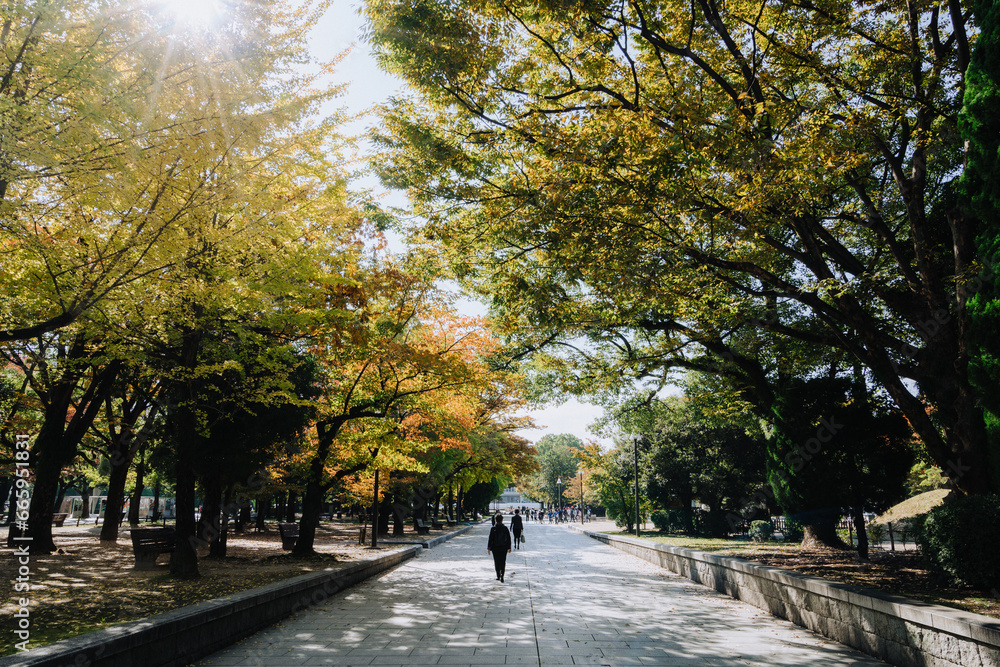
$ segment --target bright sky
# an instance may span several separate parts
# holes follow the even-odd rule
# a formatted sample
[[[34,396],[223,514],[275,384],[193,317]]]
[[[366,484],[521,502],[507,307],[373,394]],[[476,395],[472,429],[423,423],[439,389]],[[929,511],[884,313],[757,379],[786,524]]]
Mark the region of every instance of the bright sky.
[[[348,0],[337,2],[319,26],[313,38],[313,48],[316,56],[322,60],[330,59],[353,45],[353,49],[337,68],[342,81],[348,84],[348,92],[339,102],[352,113],[361,112],[403,90],[403,83],[380,70],[363,39],[363,22],[358,12],[361,3]],[[539,428],[519,432],[524,437],[534,442],[546,434],[570,433],[582,439],[596,439],[586,428],[600,413],[600,408],[571,400],[559,405],[530,412]],[[348,130],[359,133],[371,125],[374,119],[366,118]],[[486,311],[479,303],[467,302],[466,307],[471,314],[481,314]],[[394,203],[402,205],[404,201],[399,195],[391,195],[387,197]],[[363,183],[367,187],[377,188],[375,180]]]

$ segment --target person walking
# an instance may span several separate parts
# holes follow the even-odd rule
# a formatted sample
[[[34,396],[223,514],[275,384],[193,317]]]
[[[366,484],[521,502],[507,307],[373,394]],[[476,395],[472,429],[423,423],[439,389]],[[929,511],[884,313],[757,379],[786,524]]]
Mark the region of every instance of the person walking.
[[[521,538],[523,531],[523,524],[519,509],[516,509],[513,517],[511,520],[511,527],[510,529],[513,535],[513,544],[515,549],[520,549]]]
[[[507,554],[511,552],[511,537],[510,532],[507,527],[503,524],[503,515],[498,513],[495,518],[494,525],[491,529],[488,542],[487,553],[493,555],[497,577],[497,580],[504,582],[504,578],[506,558]]]

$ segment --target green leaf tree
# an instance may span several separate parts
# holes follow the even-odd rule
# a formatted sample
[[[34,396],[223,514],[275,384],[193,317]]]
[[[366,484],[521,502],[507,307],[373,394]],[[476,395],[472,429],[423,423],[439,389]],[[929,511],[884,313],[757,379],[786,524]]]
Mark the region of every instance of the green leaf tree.
[[[753,348],[779,340],[861,360],[874,382],[885,389],[959,491],[984,494],[998,488],[978,394],[969,380],[967,291],[955,289],[976,272],[975,222],[958,204],[955,179],[962,169],[963,141],[957,127],[975,24],[959,4],[885,7],[856,2],[804,6],[779,0],[754,4],[664,0],[555,6],[529,0],[445,3],[368,0],[366,14],[381,63],[410,82],[417,94],[391,103],[375,136],[382,149],[377,165],[387,184],[406,189],[426,222],[415,237],[441,248],[458,278],[491,299],[499,326],[518,335],[524,350],[577,343],[578,367],[546,361],[566,385],[582,391],[621,376],[641,377],[667,369],[735,367],[764,394],[772,380]]]
[[[782,390],[775,406],[774,435],[767,449],[767,469],[774,497],[783,510],[805,526],[805,546],[838,544],[834,526],[846,508],[852,516],[859,535],[859,552],[863,559],[868,557],[863,509],[867,508],[881,511],[905,498],[905,483],[914,459],[911,428],[898,411],[874,404],[864,392],[845,379],[823,377],[789,382]]]
[[[969,292],[968,309],[970,320],[970,373],[986,411],[989,435],[993,444],[990,461],[995,476],[1000,477],[1000,400],[995,389],[1000,381],[1000,354],[996,334],[1000,329],[1000,284],[996,275],[1000,269],[1000,121],[996,113],[1000,100],[1000,10],[995,2],[972,2],[981,32],[976,42],[967,74],[963,106],[959,118],[959,131],[967,139],[966,168],[959,183],[963,202],[978,221],[977,260],[981,268],[979,275],[960,287]]]
[[[589,478],[607,512],[607,516],[615,521],[617,526],[624,526],[629,534],[634,530],[636,513],[635,474],[632,445],[618,445],[608,452],[602,452],[598,443],[587,444],[580,454],[580,458],[586,468],[591,471]],[[649,510],[648,502],[639,488],[639,519],[644,522]]]
[[[580,465],[575,456],[584,450],[584,443],[576,436],[569,434],[546,434],[535,443],[535,460],[539,471],[525,479],[525,492],[528,497],[552,507],[560,507],[562,499],[558,494],[561,485],[563,493],[572,484]],[[561,479],[561,484],[556,483]]]
[[[693,504],[696,500],[709,507],[708,518],[703,527],[714,536],[724,536],[731,528],[725,520],[729,512],[740,509],[750,490],[765,482],[765,439],[753,419],[723,420],[712,419],[690,398],[672,398],[652,407],[657,416],[654,426],[642,436],[643,464],[642,476],[647,496],[662,507],[681,511],[686,532],[695,532]]]

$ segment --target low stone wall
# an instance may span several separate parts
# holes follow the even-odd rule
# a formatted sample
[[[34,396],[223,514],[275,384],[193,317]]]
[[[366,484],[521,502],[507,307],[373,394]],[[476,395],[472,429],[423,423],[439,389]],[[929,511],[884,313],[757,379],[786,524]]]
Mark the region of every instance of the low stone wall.
[[[899,667],[1000,667],[1000,620],[879,592],[862,589],[748,561],[740,558],[722,556],[635,539],[614,537],[601,533],[581,531],[591,537],[804,627]]]
[[[434,547],[462,534],[471,530],[477,524],[471,524],[458,529],[433,538],[430,538],[422,542],[424,548],[429,549]]]
[[[341,569],[312,573],[156,615],[146,619],[122,624],[13,655],[0,658],[0,667],[171,667],[187,665],[310,605],[323,601],[338,592],[407,560],[423,550],[420,544],[375,559],[351,564]]]

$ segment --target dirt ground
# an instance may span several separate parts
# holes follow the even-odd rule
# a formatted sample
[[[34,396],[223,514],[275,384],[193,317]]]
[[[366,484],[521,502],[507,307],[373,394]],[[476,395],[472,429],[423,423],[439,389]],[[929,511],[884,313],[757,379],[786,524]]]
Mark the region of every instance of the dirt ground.
[[[297,558],[282,550],[276,525],[271,524],[267,533],[250,532],[229,536],[226,559],[207,558],[207,549],[200,552],[200,578],[189,581],[176,580],[168,575],[169,554],[161,554],[154,570],[136,571],[127,525],[123,527],[117,545],[104,545],[99,540],[100,527],[89,526],[53,528],[54,540],[60,551],[48,555],[32,554],[30,566],[30,610],[31,628],[30,647],[36,647],[83,633],[256,587],[309,572],[340,567],[351,562],[376,557],[404,547],[400,542],[420,543],[410,528],[403,537],[380,536],[378,550],[358,544],[359,524],[338,522],[323,524],[317,533],[315,558]],[[12,633],[17,601],[23,594],[14,590],[17,565],[10,549],[5,549],[0,561],[0,579],[9,582],[0,612],[5,640],[0,646],[0,656],[14,652]],[[445,534],[446,530],[432,532],[435,536]]]
[[[830,549],[805,550],[797,544],[778,542],[755,544],[749,541],[719,540],[664,537],[655,531],[642,531],[642,537],[683,547],[740,557],[770,566],[780,567],[863,588],[876,590],[935,604],[952,607],[1000,619],[1000,591],[984,591],[952,585],[931,573],[923,563],[920,554],[914,549],[894,552],[887,549],[872,549],[869,561],[861,561],[854,551]],[[586,529],[619,534],[624,534],[611,522],[587,524]]]
[[[802,573],[941,605],[953,607],[1000,619],[1000,598],[987,592],[953,586],[937,578],[926,569],[918,552],[912,551],[904,552],[872,551],[869,562],[862,562],[851,551],[825,550],[805,551],[795,546],[788,550],[762,547],[757,554],[743,553],[739,556],[768,565],[796,570]]]

